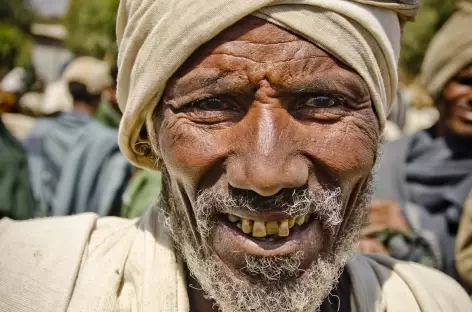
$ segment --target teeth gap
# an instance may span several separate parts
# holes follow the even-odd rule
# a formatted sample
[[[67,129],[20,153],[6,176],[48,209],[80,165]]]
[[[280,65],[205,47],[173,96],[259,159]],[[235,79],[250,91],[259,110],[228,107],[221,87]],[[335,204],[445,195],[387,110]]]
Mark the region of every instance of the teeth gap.
[[[310,222],[312,216],[310,214],[300,217],[292,218],[279,221],[272,221],[266,222],[251,220],[243,218],[233,215],[229,214],[227,217],[230,223],[234,224],[244,233],[250,236],[257,238],[261,238],[271,239],[279,237],[285,237],[289,236],[292,228],[298,229],[299,228]]]

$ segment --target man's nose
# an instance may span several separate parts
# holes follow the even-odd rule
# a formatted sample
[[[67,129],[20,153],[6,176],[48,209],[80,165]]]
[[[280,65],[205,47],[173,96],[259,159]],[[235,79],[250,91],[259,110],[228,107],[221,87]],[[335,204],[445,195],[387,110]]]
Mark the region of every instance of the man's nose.
[[[233,187],[253,191],[262,196],[271,196],[276,194],[281,190],[301,187],[307,184],[309,170],[307,160],[300,152],[299,146],[297,146],[298,139],[294,140],[297,134],[290,130],[290,119],[287,112],[260,109],[254,112],[248,112],[241,126],[243,130],[242,140],[236,140],[240,143],[235,145],[234,151],[228,159],[226,170],[229,184]]]

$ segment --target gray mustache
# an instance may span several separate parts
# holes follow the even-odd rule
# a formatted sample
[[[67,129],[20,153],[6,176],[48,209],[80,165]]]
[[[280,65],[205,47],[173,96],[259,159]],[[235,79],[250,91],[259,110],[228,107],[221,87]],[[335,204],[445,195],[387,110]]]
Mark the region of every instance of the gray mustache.
[[[230,191],[231,201],[235,206],[255,212],[281,212],[296,211],[300,212],[304,210],[308,211],[311,205],[311,203],[307,200],[309,196],[309,192],[307,188],[301,188],[289,190],[286,189],[281,191],[275,195],[271,196],[262,196],[253,191],[236,189],[232,188]]]
[[[197,196],[196,211],[197,219],[206,219],[215,212],[228,211],[236,211],[247,210],[255,212],[283,212],[292,217],[303,215],[309,213],[315,213],[317,217],[321,220],[324,226],[331,227],[341,222],[341,216],[342,208],[340,187],[333,190],[325,189],[319,189],[315,191],[308,190],[307,188],[299,188],[301,189],[284,190],[273,196],[265,197],[249,190],[232,189],[228,194],[222,194],[216,191],[206,190],[202,192]]]

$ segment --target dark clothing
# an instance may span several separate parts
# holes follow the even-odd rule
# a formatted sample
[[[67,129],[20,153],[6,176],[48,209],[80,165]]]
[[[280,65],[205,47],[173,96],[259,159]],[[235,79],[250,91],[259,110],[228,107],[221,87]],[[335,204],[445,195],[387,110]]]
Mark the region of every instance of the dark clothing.
[[[131,172],[131,166],[122,155],[119,150],[116,130],[104,126],[85,115],[77,113],[65,113],[55,118],[45,118],[39,119],[24,143],[30,164],[33,190],[34,196],[41,214],[58,216],[86,212],[94,212],[102,216],[119,213],[122,194],[127,183]]]
[[[0,218],[7,217],[19,220],[32,218],[34,215],[33,203],[29,178],[28,165],[28,161],[24,151],[21,145],[9,132],[0,119],[0,209]]]
[[[428,242],[429,246],[433,250],[441,270],[453,277],[458,279],[454,263],[454,249],[459,221],[464,203],[472,187],[472,146],[461,141],[434,136],[435,128],[421,131],[413,135],[385,145],[376,177],[376,185],[375,199],[389,199],[397,201],[402,208],[405,216],[413,230]]]
[[[326,299],[325,299],[320,308],[320,312],[350,312],[351,310],[350,300],[351,296],[351,284],[350,280],[349,275],[345,270],[341,275],[336,286],[330,293]]]

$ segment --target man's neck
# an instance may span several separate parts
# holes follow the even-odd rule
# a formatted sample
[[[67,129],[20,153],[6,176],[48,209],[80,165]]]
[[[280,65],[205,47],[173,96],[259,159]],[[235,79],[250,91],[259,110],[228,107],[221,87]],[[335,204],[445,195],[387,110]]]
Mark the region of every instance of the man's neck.
[[[442,137],[445,141],[450,150],[454,152],[454,157],[462,159],[463,158],[472,158],[472,136],[468,136],[462,135],[456,133],[450,129],[448,127],[444,122],[439,121],[437,125],[431,129],[433,136],[438,137]]]

